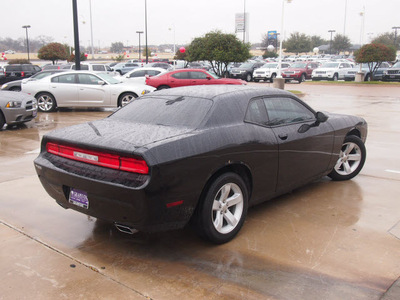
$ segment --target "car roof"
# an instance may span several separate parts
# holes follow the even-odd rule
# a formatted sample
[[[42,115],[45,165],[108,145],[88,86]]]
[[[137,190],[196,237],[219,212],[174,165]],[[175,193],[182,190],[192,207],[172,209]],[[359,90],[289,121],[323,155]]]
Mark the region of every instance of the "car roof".
[[[147,95],[152,96],[158,96],[162,95],[171,96],[189,96],[205,98],[210,99],[216,99],[220,98],[225,95],[230,94],[229,97],[232,97],[234,93],[239,97],[243,97],[243,93],[247,95],[246,99],[247,98],[253,98],[258,96],[281,95],[289,95],[293,96],[294,95],[286,91],[274,88],[266,87],[257,87],[245,85],[198,85],[198,86],[176,87],[178,88],[160,90]]]

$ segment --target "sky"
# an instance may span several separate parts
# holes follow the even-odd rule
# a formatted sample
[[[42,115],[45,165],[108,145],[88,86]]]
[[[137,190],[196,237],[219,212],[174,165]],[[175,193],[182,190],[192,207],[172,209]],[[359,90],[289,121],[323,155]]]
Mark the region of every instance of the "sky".
[[[89,46],[91,41],[90,10],[92,14],[93,43],[95,47],[105,48],[116,42],[122,42],[126,45],[138,45],[139,36],[135,31],[145,31],[145,2],[147,1],[147,39],[149,45],[169,44],[188,45],[195,37],[200,37],[210,31],[219,30],[225,33],[235,33],[235,14],[245,10],[249,17],[249,43],[260,43],[267,32],[272,30],[281,31],[282,11],[282,1],[284,1],[284,23],[283,37],[289,37],[291,33],[298,32],[310,35],[317,35],[325,39],[330,39],[329,29],[349,37],[353,44],[366,43],[383,32],[395,32],[391,27],[400,26],[400,0],[292,0],[290,4],[286,0],[115,0],[77,0],[80,42],[82,46]],[[6,2],[14,4],[12,10],[7,11],[3,10],[0,20],[0,38],[25,38],[25,29],[21,29],[23,25],[30,25],[29,37],[47,36],[52,37],[54,42],[73,44],[73,21],[72,0],[14,0]],[[141,44],[144,45],[145,35],[141,34]],[[236,35],[242,41],[243,33]],[[360,12],[366,12],[361,17]]]

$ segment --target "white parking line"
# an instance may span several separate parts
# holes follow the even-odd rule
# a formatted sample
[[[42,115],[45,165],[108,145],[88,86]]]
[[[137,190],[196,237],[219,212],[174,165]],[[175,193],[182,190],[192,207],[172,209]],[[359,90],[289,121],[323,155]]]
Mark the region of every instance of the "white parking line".
[[[400,174],[400,171],[394,170],[388,170],[390,169],[384,171],[392,173]]]

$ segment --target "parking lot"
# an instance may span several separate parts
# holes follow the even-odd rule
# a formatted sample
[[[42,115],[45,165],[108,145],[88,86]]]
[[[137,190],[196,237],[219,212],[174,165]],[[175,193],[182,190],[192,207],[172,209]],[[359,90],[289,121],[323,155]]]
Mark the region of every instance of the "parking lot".
[[[38,155],[41,137],[50,130],[105,117],[113,110],[74,110],[66,109],[53,113],[39,113],[36,119],[19,128],[11,128],[0,132],[0,194],[0,249],[2,289],[0,299],[100,299],[280,299],[398,299],[400,287],[396,282],[400,275],[400,205],[399,201],[400,159],[397,152],[400,147],[400,104],[399,87],[375,85],[366,86],[305,83],[289,84],[284,89],[302,91],[302,99],[317,110],[352,114],[365,118],[369,126],[367,142],[367,161],[361,173],[353,180],[334,183],[327,177],[273,200],[250,209],[244,226],[237,237],[227,244],[216,246],[203,241],[190,229],[153,234],[139,233],[132,235],[120,233],[112,226],[77,212],[63,209],[45,192],[36,175],[32,160]],[[269,83],[249,83],[258,86],[269,86]]]

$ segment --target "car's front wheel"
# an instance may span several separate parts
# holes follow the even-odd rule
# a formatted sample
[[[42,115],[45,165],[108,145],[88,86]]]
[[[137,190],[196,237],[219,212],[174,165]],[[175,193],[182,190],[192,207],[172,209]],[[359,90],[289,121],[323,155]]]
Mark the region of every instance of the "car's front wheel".
[[[330,174],[327,175],[336,181],[348,180],[356,176],[361,170],[365,162],[366,156],[366,150],[365,146],[363,142],[359,137],[355,136],[347,136],[345,139],[340,152],[339,157],[333,169]]]
[[[242,178],[238,175],[234,173],[226,173],[216,178],[208,189],[203,199],[201,199],[194,217],[195,230],[204,238],[214,243],[219,244],[225,243],[233,239],[242,227],[247,213],[248,203],[248,192],[245,184]]]
[[[305,81],[306,79],[306,78],[305,74],[302,74],[301,77],[300,77],[298,82],[300,83]]]
[[[270,82],[273,83],[274,79],[275,77],[276,79],[276,74],[275,73],[271,75]]]
[[[135,93],[127,92],[128,93],[123,93],[119,98],[118,103],[118,107],[123,107],[133,100],[134,99],[138,97]]]
[[[54,96],[49,93],[39,93],[36,97],[37,101],[38,109],[43,112],[51,112],[55,110],[57,106],[56,100]]]
[[[1,111],[0,114],[0,131],[2,129],[5,123],[5,119]]]

